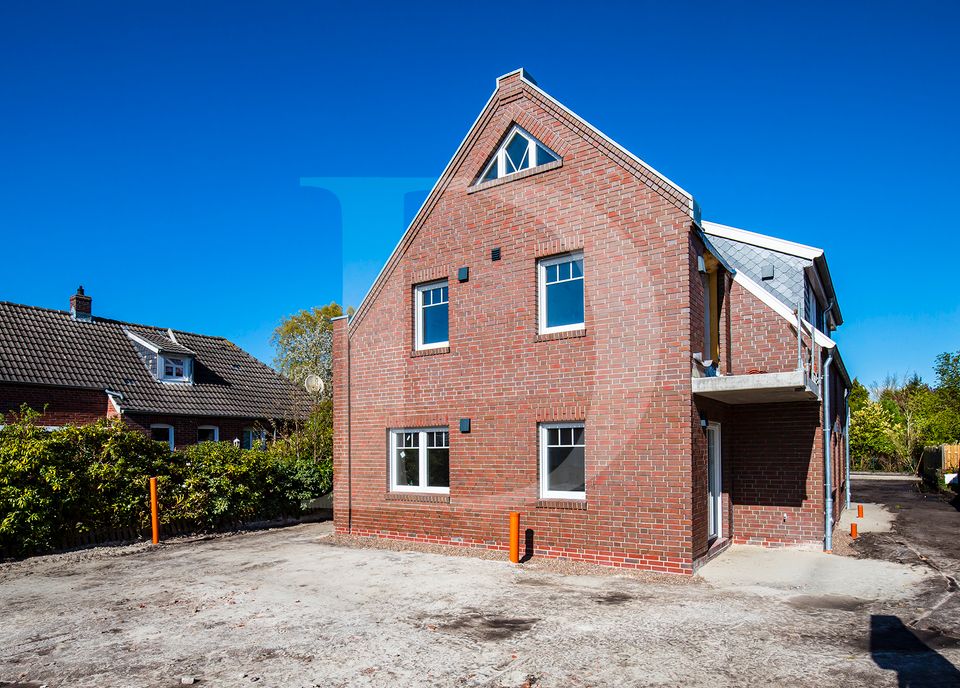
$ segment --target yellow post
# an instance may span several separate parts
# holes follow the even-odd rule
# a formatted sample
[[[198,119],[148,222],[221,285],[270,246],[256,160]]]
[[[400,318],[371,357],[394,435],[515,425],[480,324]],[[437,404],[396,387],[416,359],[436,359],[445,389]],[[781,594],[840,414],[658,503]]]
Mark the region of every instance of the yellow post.
[[[517,512],[510,512],[510,561],[513,563],[519,563],[519,526],[520,514]]]
[[[152,544],[159,544],[159,527],[158,510],[157,487],[157,478],[152,476],[149,480],[149,486],[151,506],[152,522]]]

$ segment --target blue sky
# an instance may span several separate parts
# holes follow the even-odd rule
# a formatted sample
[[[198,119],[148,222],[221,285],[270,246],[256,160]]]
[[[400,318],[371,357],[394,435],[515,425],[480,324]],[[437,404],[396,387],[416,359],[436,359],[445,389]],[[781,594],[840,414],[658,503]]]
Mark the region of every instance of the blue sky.
[[[849,369],[868,383],[892,372],[916,371],[928,379],[935,354],[960,348],[960,313],[955,262],[947,259],[956,229],[958,72],[954,37],[960,14],[959,3],[621,3],[358,4],[209,2],[6,2],[0,5],[0,218],[5,258],[0,276],[0,299],[64,309],[75,286],[84,284],[99,315],[226,336],[269,362],[269,333],[281,317],[299,309],[362,293],[488,97],[498,75],[524,65],[543,88],[696,196],[707,219],[825,247],[847,324],[836,334]],[[333,178],[340,189],[378,177],[396,200],[352,208],[303,178]]]

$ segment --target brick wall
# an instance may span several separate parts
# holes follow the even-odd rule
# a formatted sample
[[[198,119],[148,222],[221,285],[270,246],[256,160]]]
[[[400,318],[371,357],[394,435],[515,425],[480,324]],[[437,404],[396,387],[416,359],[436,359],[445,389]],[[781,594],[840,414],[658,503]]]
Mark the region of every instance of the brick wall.
[[[202,425],[210,425],[219,427],[219,440],[229,442],[235,439],[242,440],[242,430],[247,427],[258,427],[267,429],[268,438],[271,434],[270,425],[263,421],[255,419],[182,416],[175,416],[159,414],[124,413],[123,418],[125,423],[134,428],[140,430],[149,435],[151,424],[166,424],[174,427],[174,442],[176,447],[188,446],[197,443],[197,428]]]
[[[0,384],[0,413],[5,416],[11,412],[18,412],[22,404],[25,403],[38,412],[47,407],[40,421],[44,425],[54,426],[92,423],[108,414],[109,401],[105,393],[100,390],[55,387],[35,385]]]
[[[639,169],[628,171],[532,91],[504,84],[498,101],[481,118],[480,126],[418,228],[349,327],[350,385],[346,390],[345,324],[337,324],[334,389],[336,412],[335,471],[341,477],[349,454],[351,480],[337,479],[334,514],[338,530],[346,530],[348,509],[353,532],[506,548],[509,511],[521,511],[522,529],[532,529],[536,553],[678,572],[691,570],[690,451],[689,217]],[[450,497],[393,495],[388,492],[387,437],[388,428],[442,425],[450,427]],[[584,250],[586,322],[584,332],[558,337],[537,336],[536,258],[574,249]],[[537,423],[561,419],[585,421],[587,437],[587,503],[539,502]],[[515,121],[564,157],[560,167],[475,191],[467,190],[506,130]],[[449,277],[451,348],[432,355],[413,354],[412,290],[415,283]],[[458,433],[457,420],[471,417],[472,432]],[[456,281],[456,268],[469,266],[469,282]],[[349,393],[350,438],[346,436],[345,402]],[[490,262],[493,247],[501,247],[502,261]]]

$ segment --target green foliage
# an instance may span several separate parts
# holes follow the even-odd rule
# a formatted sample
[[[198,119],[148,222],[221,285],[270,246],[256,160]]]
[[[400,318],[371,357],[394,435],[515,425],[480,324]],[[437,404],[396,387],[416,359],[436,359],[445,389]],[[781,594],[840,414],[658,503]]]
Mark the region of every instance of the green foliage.
[[[300,386],[309,374],[319,375],[325,384],[325,397],[331,395],[332,367],[332,319],[343,314],[342,308],[336,302],[326,306],[303,310],[284,319],[277,327],[272,336],[271,342],[275,349],[274,363],[278,371]]]
[[[944,353],[937,357],[936,368],[938,386],[932,387],[915,375],[900,382],[896,377],[888,377],[883,384],[874,386],[871,395],[866,393],[866,388],[855,380],[850,396],[851,418],[850,440],[851,458],[858,469],[873,470],[915,471],[924,446],[960,443],[960,352],[954,354]]]
[[[269,445],[266,450],[242,450],[229,443],[203,443],[172,454],[164,443],[154,442],[140,432],[126,427],[118,420],[104,420],[92,425],[46,431],[37,425],[38,414],[25,407],[0,432],[0,553],[23,555],[57,549],[65,535],[130,527],[141,529],[149,525],[148,478],[158,476],[161,522],[184,521],[200,528],[212,528],[224,523],[299,514],[303,501],[327,493],[332,488],[331,441],[326,441],[321,431],[306,439],[294,432]],[[314,423],[321,424],[323,417],[318,410]]]
[[[849,396],[849,402],[851,413],[858,411],[870,402],[870,394],[868,389],[856,378],[853,381]]]

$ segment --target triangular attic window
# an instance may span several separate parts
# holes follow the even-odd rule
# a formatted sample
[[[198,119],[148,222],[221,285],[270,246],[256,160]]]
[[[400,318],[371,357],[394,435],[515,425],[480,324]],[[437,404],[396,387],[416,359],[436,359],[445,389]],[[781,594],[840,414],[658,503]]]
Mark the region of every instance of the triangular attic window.
[[[480,178],[478,183],[494,180],[528,169],[537,167],[560,160],[560,157],[520,127],[515,125],[504,139],[500,147],[492,157]]]

